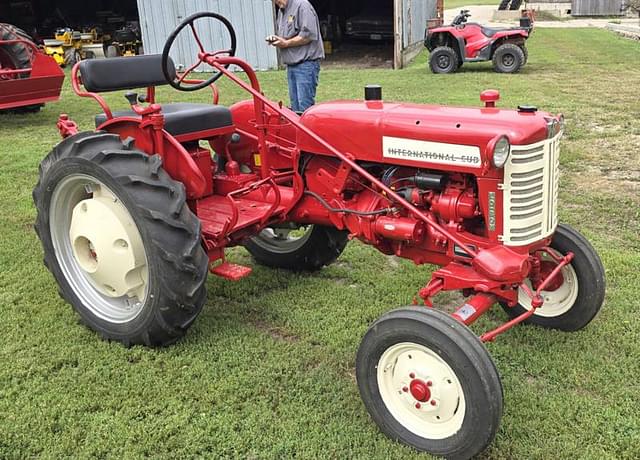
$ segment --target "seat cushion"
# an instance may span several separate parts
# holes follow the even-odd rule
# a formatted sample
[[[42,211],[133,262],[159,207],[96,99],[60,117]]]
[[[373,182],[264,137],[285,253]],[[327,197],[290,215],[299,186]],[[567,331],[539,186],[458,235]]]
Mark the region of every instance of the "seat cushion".
[[[230,126],[234,125],[233,124],[230,110],[226,107],[218,105],[190,103],[174,103],[170,104],[162,104],[162,113],[165,118],[165,130],[174,135],[178,135]],[[132,110],[127,110],[123,111],[118,111],[113,113],[114,117],[140,117]],[[102,113],[95,116],[96,128],[107,120],[106,114]]]

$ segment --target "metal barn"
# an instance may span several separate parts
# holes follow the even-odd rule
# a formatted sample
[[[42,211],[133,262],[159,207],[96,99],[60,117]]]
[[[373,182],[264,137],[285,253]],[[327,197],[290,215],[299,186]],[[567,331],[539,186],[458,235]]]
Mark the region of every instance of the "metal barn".
[[[275,33],[275,12],[272,0],[137,0],[141,29],[146,53],[161,53],[167,36],[184,18],[196,12],[205,11],[218,12],[230,19],[238,35],[238,55],[260,70],[274,69],[278,67],[278,59],[276,50],[265,42],[264,38]],[[403,66],[421,50],[427,21],[437,16],[437,0],[379,0],[393,3],[394,35],[393,50],[393,68],[399,68]],[[334,14],[347,8],[353,10],[370,2],[366,0],[359,0],[346,2],[334,0],[311,0],[322,19],[325,14]],[[178,40],[178,46],[172,56],[175,62],[189,67],[197,55],[195,43],[185,35],[182,40]],[[219,48],[223,35],[221,28],[215,28],[204,32],[204,41],[209,42],[213,48]],[[380,46],[387,46],[381,42]]]

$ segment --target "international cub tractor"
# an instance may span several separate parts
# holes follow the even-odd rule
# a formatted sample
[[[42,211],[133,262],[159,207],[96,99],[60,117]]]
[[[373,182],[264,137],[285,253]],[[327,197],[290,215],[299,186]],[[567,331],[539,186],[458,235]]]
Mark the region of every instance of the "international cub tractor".
[[[131,345],[166,346],[183,337],[206,303],[205,281],[208,272],[230,281],[250,275],[251,268],[225,260],[225,249],[243,244],[258,264],[293,270],[317,270],[337,259],[350,239],[356,238],[388,255],[439,266],[415,295],[422,303],[394,310],[377,319],[362,339],[356,361],[357,383],[366,408],[384,433],[420,450],[452,458],[467,458],[480,452],[494,439],[503,412],[503,391],[497,370],[484,344],[522,322],[569,332],[584,328],[604,303],[605,281],[601,260],[584,236],[558,220],[559,148],[564,126],[564,118],[528,105],[512,110],[497,108],[498,92],[482,92],[483,108],[446,107],[382,101],[380,86],[367,86],[364,99],[320,103],[300,115],[265,97],[252,66],[235,56],[236,36],[228,19],[206,11],[186,18],[168,38],[162,54],[80,62],[72,71],[73,88],[79,96],[95,98],[102,111],[95,118],[96,130],[82,132],[66,114],[57,123],[64,139],[43,159],[33,196],[37,209],[36,229],[43,246],[45,263],[58,283],[60,292],[87,325],[105,339]],[[192,91],[212,86],[222,75],[244,89],[251,98],[228,107],[218,105],[214,88],[213,104],[161,103],[155,100],[155,86],[167,84],[180,91]],[[198,50],[196,62],[178,74],[171,52],[178,35],[192,39]],[[511,319],[479,336],[468,327],[497,303]],[[219,21],[229,35],[230,48],[216,51],[205,50],[202,31],[213,30],[212,21]],[[130,110],[112,111],[100,93],[146,87],[146,93],[127,92]],[[451,315],[435,308],[437,293],[458,290],[467,299]],[[204,81],[191,72],[206,63],[214,73]],[[243,70],[242,75],[229,70],[229,65]]]
[[[65,76],[55,60],[41,52],[28,34],[21,29],[5,23],[0,23],[0,110],[13,109],[18,109],[22,111],[39,111],[45,102],[54,101],[59,98],[63,81]]]
[[[464,63],[475,62],[492,61],[494,70],[500,73],[516,73],[527,63],[528,53],[525,44],[530,35],[533,28],[532,16],[521,17],[519,27],[498,29],[485,27],[476,23],[466,23],[470,15],[469,10],[461,10],[449,26],[427,28],[424,44],[430,53],[429,66],[433,73],[452,73],[459,69]]]

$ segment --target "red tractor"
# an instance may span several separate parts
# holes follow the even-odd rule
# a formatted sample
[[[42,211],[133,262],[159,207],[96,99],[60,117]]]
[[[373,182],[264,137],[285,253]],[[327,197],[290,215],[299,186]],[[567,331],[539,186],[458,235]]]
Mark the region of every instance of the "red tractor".
[[[102,106],[94,131],[78,132],[77,125],[63,114],[57,124],[64,138],[41,163],[39,181],[32,194],[37,208],[36,230],[43,244],[45,263],[57,281],[61,293],[88,326],[106,339],[129,345],[165,346],[182,338],[206,302],[205,281],[208,272],[231,281],[247,276],[252,269],[225,261],[225,248],[243,244],[259,264],[294,270],[317,270],[337,259],[350,239],[356,238],[388,254],[439,267],[416,293],[426,306],[413,305],[391,311],[377,320],[364,336],[356,360],[357,381],[364,404],[381,430],[392,438],[436,455],[465,459],[483,450],[493,439],[502,416],[503,394],[499,374],[484,344],[520,322],[567,331],[582,329],[594,318],[604,301],[605,274],[598,255],[580,232],[558,222],[559,147],[564,119],[526,105],[514,110],[496,108],[497,91],[484,91],[484,108],[466,108],[383,102],[379,86],[366,87],[365,100],[320,103],[299,115],[264,96],[253,68],[235,55],[236,41],[231,23],[215,13],[199,13],[185,19],[169,37],[162,55],[82,61],[72,69],[73,88],[79,96],[92,97]],[[248,92],[252,98],[229,107],[213,104],[157,103],[153,87],[167,83],[182,92],[206,88],[223,75]],[[197,63],[178,74],[169,52],[182,31],[191,32],[199,50]],[[220,21],[231,36],[231,49],[206,51],[197,30],[204,19]],[[498,303],[512,319],[478,337],[468,326]],[[451,289],[462,293],[467,299],[452,315],[433,308],[434,295]],[[113,113],[99,93],[146,87],[146,94],[126,93],[131,109]],[[188,74],[205,62],[215,71],[205,82]],[[249,82],[227,69],[231,64],[243,70]]]
[[[470,14],[468,10],[461,10],[460,14],[455,17],[451,25],[427,29],[424,44],[430,52],[429,65],[433,73],[451,73],[456,71],[466,62],[473,62],[492,61],[495,72],[502,73],[516,73],[527,63],[528,54],[525,44],[532,30],[532,15],[520,18],[520,27],[501,29],[488,28],[476,23],[466,23]]]
[[[38,111],[47,102],[54,101],[59,98],[64,78],[64,74],[54,59],[41,52],[28,34],[21,29],[5,23],[0,23],[0,110],[20,108],[21,111]]]

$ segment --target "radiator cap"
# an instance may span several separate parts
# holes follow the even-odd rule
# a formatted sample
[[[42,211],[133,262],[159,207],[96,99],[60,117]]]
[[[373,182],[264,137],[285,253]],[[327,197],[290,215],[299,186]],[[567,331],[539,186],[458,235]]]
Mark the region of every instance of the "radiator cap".
[[[538,110],[536,106],[526,105],[519,105],[518,107],[518,111],[524,113],[534,113]]]

